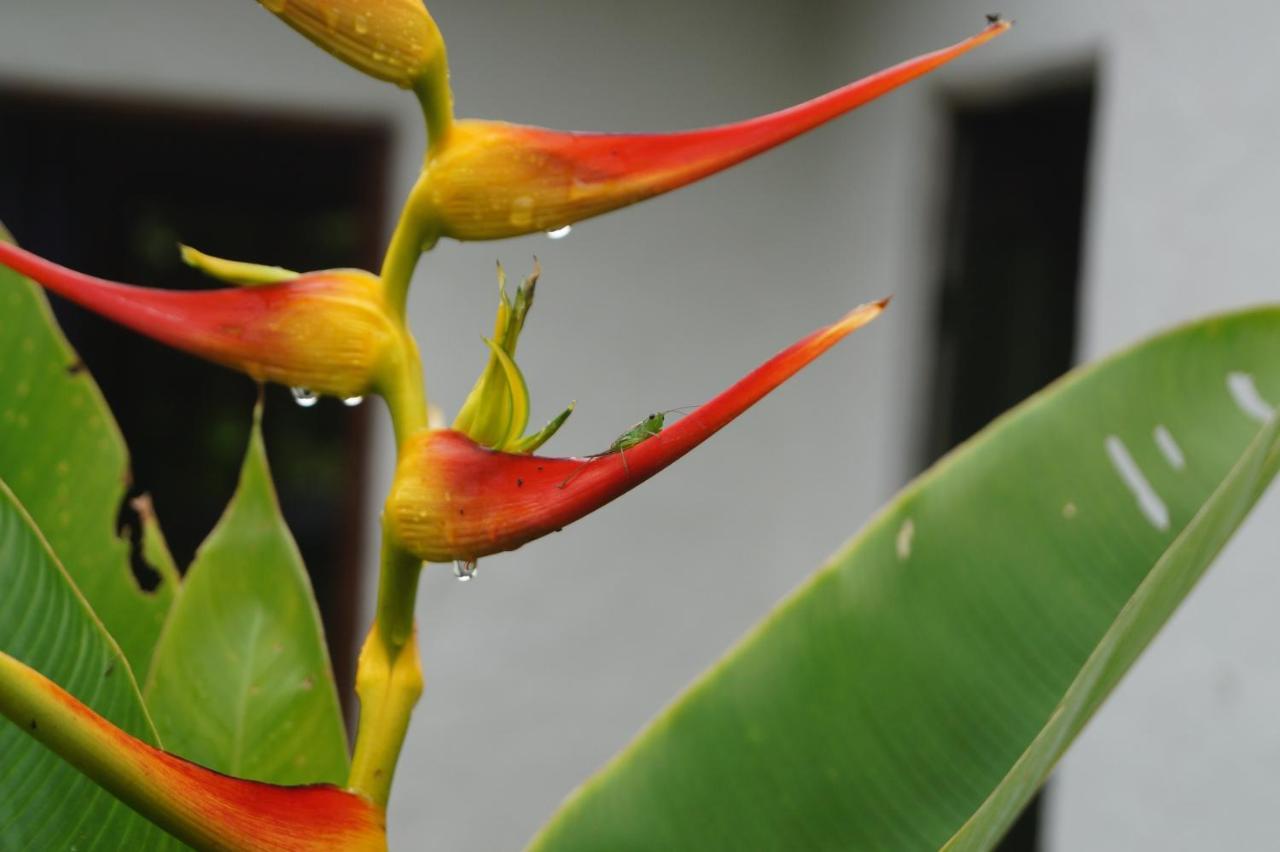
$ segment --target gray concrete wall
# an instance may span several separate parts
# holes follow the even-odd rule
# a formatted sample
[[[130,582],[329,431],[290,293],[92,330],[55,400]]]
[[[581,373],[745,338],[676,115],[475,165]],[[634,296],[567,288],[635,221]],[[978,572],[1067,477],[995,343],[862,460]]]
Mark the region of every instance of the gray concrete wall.
[[[1278,113],[1276,62],[1270,55],[1280,7],[1242,0],[1220,4],[1029,0],[1002,11],[1021,20],[1013,37],[849,119],[701,186],[581,226],[567,239],[443,247],[425,260],[411,303],[434,401],[453,412],[485,359],[479,336],[491,323],[494,259],[518,274],[536,251],[546,275],[521,351],[540,419],[575,398],[580,408],[551,449],[590,452],[647,411],[702,401],[774,350],[868,297],[896,293],[893,310],[670,471],[562,534],[482,564],[478,581],[461,586],[441,566],[430,569],[420,597],[427,689],[407,745],[390,817],[398,848],[482,851],[517,847],[568,792],[869,516],[913,471],[928,362],[926,332],[937,228],[940,91],[971,91],[1097,58],[1102,86],[1090,210],[1082,356],[1093,357],[1164,325],[1206,310],[1273,298],[1280,241],[1273,239]],[[672,129],[743,117],[793,102],[975,29],[986,4],[699,2],[608,3],[438,0],[431,7],[450,42],[460,112],[583,129]],[[1280,792],[1272,767],[1280,742],[1272,710],[1280,687],[1280,640],[1270,624],[1278,501],[1269,500],[1066,759],[1051,798],[1052,849],[1265,848],[1272,843],[1264,805]],[[0,8],[0,77],[386,117],[398,130],[393,178],[404,188],[416,170],[422,138],[411,102],[329,60],[250,3],[132,0],[77,4],[4,0]],[[377,428],[370,525],[391,473],[389,431]]]

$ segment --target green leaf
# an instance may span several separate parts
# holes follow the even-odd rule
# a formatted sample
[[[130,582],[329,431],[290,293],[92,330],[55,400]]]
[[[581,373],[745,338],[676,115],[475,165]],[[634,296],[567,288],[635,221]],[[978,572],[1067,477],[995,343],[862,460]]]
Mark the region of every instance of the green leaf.
[[[116,533],[116,522],[129,479],[127,452],[122,437],[96,384],[59,330],[41,289],[12,271],[0,267],[0,476],[13,489],[97,614],[120,645],[134,669],[145,677],[154,645],[179,581],[152,515],[142,512],[143,538],[148,541],[144,557],[160,575],[160,584],[152,593],[141,590],[131,570],[129,541]]]
[[[348,766],[346,737],[317,607],[300,554],[279,510],[257,416],[238,488],[221,520],[197,554],[158,643],[144,695],[168,750],[205,766],[238,777],[279,784],[344,783]]]
[[[34,667],[121,728],[152,744],[158,744],[128,663],[7,486],[0,481],[0,611],[0,649]],[[13,724],[0,717],[0,848],[27,850],[155,850],[181,848],[179,844],[124,805]]]
[[[1217,317],[1181,328],[1068,377],[1005,416],[913,483],[853,541],[654,721],[625,751],[570,798],[532,845],[536,850],[661,849],[987,849],[1001,836],[1067,746],[1221,549],[1280,466],[1276,423],[1265,400],[1280,401],[1280,308]]]

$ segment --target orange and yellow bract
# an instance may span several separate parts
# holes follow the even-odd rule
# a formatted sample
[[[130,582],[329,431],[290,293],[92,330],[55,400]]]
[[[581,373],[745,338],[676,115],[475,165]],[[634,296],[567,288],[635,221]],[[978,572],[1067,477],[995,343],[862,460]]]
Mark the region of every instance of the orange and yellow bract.
[[[413,213],[433,235],[461,240],[491,240],[557,229],[693,183],[777,146],[838,117],[925,74],[1000,35],[1011,26],[1008,21],[995,21],[976,35],[954,45],[909,60],[794,107],[735,124],[669,134],[621,134],[564,132],[492,121],[468,120],[456,121],[429,154],[425,168],[412,197]]]
[[[138,287],[99,279],[62,267],[8,243],[0,242],[0,262],[30,277],[61,296],[162,343],[240,371],[259,381],[271,381],[341,397],[361,396],[373,390],[380,371],[400,336],[384,307],[380,279],[360,270],[335,270],[305,274],[291,280],[263,286],[199,291],[172,291]]]
[[[397,542],[416,557],[431,562],[466,561],[515,548],[565,526],[608,503],[679,459],[849,334],[876,318],[888,302],[880,301],[858,307],[836,323],[815,332],[774,356],[734,385],[663,431],[624,452],[589,458],[550,458],[490,450],[454,429],[433,429],[413,435],[403,449],[385,512],[387,527]]]
[[[359,796],[328,785],[285,787],[228,777],[162,751],[122,731],[35,670],[0,651],[0,712],[127,804],[185,842],[207,850],[257,850],[261,852],[379,852],[386,849],[384,811]]]

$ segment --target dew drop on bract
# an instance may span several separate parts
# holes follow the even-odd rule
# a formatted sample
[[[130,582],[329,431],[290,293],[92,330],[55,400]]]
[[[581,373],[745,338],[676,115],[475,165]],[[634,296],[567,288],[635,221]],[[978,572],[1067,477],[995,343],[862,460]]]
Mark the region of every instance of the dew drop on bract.
[[[456,560],[454,563],[454,573],[456,578],[461,582],[468,582],[476,576],[477,568],[477,560]]]
[[[368,33],[369,27],[368,19],[363,15],[356,15],[354,22],[354,28],[357,34],[363,35]]]
[[[560,240],[568,236],[572,230],[572,226],[568,225],[559,228],[547,231],[547,237],[553,240]]]
[[[318,403],[319,399],[317,394],[309,389],[301,387],[292,387],[291,392],[297,405],[304,408],[310,408],[314,406]]]
[[[343,404],[348,407],[353,408],[360,406],[364,400],[364,396],[353,396],[351,397],[347,397],[342,400]]]

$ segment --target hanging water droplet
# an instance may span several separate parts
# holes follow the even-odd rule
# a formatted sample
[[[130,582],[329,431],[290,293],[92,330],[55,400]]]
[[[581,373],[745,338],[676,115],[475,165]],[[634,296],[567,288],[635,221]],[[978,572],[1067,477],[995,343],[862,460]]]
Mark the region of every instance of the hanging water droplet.
[[[347,397],[342,400],[343,404],[348,407],[353,408],[360,406],[364,400],[364,396],[353,396],[351,397]]]
[[[572,225],[567,225],[560,228],[554,229],[547,232],[548,239],[559,240],[565,238],[572,232]]]
[[[477,560],[456,560],[454,563],[454,573],[456,578],[461,582],[468,582],[476,576],[477,568]]]
[[[309,389],[301,387],[292,387],[291,392],[297,405],[304,408],[310,408],[314,406],[318,403],[319,399],[318,395]]]

